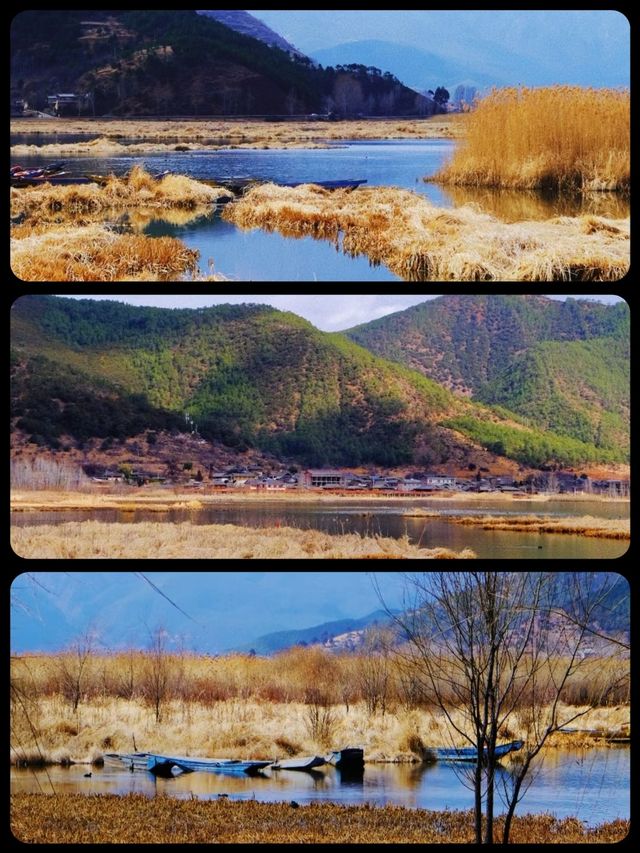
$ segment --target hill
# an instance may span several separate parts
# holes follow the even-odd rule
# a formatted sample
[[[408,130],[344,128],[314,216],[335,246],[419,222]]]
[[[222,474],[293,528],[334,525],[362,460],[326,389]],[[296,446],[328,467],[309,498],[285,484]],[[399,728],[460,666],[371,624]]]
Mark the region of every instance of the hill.
[[[265,24],[258,18],[245,11],[239,10],[197,10],[198,14],[210,17],[216,20],[235,31],[251,37],[290,53],[303,57],[304,55],[280,35]]]
[[[444,296],[347,331],[347,336],[377,354],[416,369],[459,394],[487,404],[501,406],[520,416],[537,429],[551,431],[629,456],[630,372],[629,309],[625,302],[612,305],[569,299],[563,303],[539,296],[464,296]]]
[[[57,448],[65,436],[81,443],[94,436],[116,441],[151,430],[192,431],[185,418],[187,414],[204,440],[219,441],[239,452],[254,448],[309,465],[379,465],[394,467],[411,463],[452,468],[497,464],[496,454],[524,465],[577,464],[589,461],[623,462],[620,452],[529,428],[508,412],[469,402],[415,371],[377,357],[340,334],[322,333],[298,316],[259,305],[221,306],[196,310],[135,307],[115,302],[67,299],[47,296],[24,296],[12,306],[12,426],[39,445]]]
[[[395,42],[371,39],[348,42],[313,51],[312,57],[324,65],[348,64],[356,62],[368,66],[375,66],[389,70],[407,84],[418,91],[434,90],[439,86],[450,87],[450,93],[453,97],[453,88],[463,82],[480,88],[498,83],[497,79],[464,62],[455,60],[406,44],[399,44]]]
[[[21,11],[11,22],[11,90],[14,97],[25,98],[31,108],[44,109],[49,95],[58,92],[77,92],[88,96],[86,109],[98,115],[286,115],[337,110],[348,116],[366,109],[369,114],[413,115],[428,112],[431,102],[401,84],[393,75],[371,74],[365,68],[338,71],[316,67],[310,59],[234,30],[212,17],[192,11]]]
[[[260,637],[238,649],[240,651],[254,651],[258,654],[269,655],[299,645],[326,645],[342,651],[355,649],[359,644],[362,633],[368,628],[378,625],[384,625],[390,621],[386,611],[378,610],[364,617],[356,619],[348,618],[327,622],[305,629],[285,630],[268,634]]]

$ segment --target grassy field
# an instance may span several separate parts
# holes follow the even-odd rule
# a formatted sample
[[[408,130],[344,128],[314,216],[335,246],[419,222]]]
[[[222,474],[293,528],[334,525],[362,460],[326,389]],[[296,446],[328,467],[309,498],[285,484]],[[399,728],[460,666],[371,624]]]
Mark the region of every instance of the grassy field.
[[[449,743],[465,744],[432,705],[417,666],[383,651],[334,654],[319,647],[297,648],[269,657],[244,655],[200,656],[185,653],[156,656],[136,650],[101,655],[81,643],[58,655],[15,656],[11,662],[11,761],[19,763],[94,762],[105,752],[145,751],[206,756],[272,760],[289,756],[323,754],[341,744],[361,745],[368,761],[422,761],[425,747]],[[578,711],[586,713],[575,725],[613,736],[630,736],[628,661],[592,658],[581,661],[564,688],[560,719],[569,719]],[[511,714],[501,733],[505,740],[526,739],[531,720],[526,705]],[[557,734],[548,739],[549,748],[589,746],[597,742],[590,733]],[[467,725],[452,696],[452,720],[465,731]],[[538,686],[552,676],[548,668],[539,672]],[[163,689],[157,690],[159,672]],[[159,713],[156,717],[156,700],[159,695]],[[601,705],[605,694],[609,704]]]
[[[562,217],[533,222],[503,223],[470,207],[447,210],[433,205],[423,197],[405,190],[383,187],[331,192],[312,186],[292,188],[264,185],[250,190],[241,200],[225,209],[223,217],[246,229],[259,227],[291,237],[311,236],[337,243],[342,233],[342,251],[353,256],[366,255],[373,264],[383,263],[403,279],[408,281],[485,280],[530,281],[596,281],[619,280],[629,268],[629,220],[609,220],[592,216],[572,218]]]
[[[590,516],[558,518],[528,515],[495,516],[445,516],[442,512],[418,509],[402,513],[407,517],[430,517],[447,520],[452,523],[470,526],[479,526],[486,530],[494,530],[519,532],[571,534],[595,538],[630,539],[630,519],[607,519]]]
[[[34,119],[12,119],[11,133],[48,134],[54,132],[64,140],[65,134],[91,134],[94,138],[83,142],[36,145],[14,145],[11,149],[11,156],[56,156],[70,154],[112,155],[231,148],[325,148],[327,143],[347,139],[409,139],[458,138],[463,134],[466,116],[444,115],[426,119],[395,119],[368,121],[330,122],[272,122],[225,120],[157,120],[59,119],[55,121]],[[138,140],[126,145],[120,142],[122,138]]]
[[[44,795],[23,793],[10,796],[10,827],[15,838],[24,843],[52,843],[65,844],[88,843],[251,843],[329,843],[333,844],[372,843],[471,843],[473,839],[473,815],[469,812],[435,812],[394,807],[346,806],[331,804],[315,804],[295,809],[288,803],[275,803],[181,800],[164,797],[148,798],[138,794],[123,796]],[[514,819],[511,835],[512,843],[613,843],[623,840],[629,832],[629,821],[617,820],[588,831],[578,819],[558,820],[548,815],[525,815]],[[498,818],[496,837],[500,837],[503,822]]]
[[[447,184],[527,189],[544,188],[559,191],[630,190],[630,93],[626,91],[563,86],[536,89],[516,88],[496,90],[478,103],[465,122],[465,140],[455,153],[452,162],[436,175],[435,180]]]
[[[399,540],[375,535],[363,536],[356,534],[331,535],[317,531],[285,527],[277,528],[250,528],[237,525],[176,523],[172,522],[108,523],[96,521],[84,521],[50,525],[14,527],[11,534],[11,544],[16,554],[28,559],[91,559],[98,558],[121,559],[295,559],[303,558],[322,559],[439,559],[474,558],[475,554],[469,549],[459,552],[444,548],[421,548],[411,544],[406,536]],[[120,506],[120,512],[134,512],[136,505]]]

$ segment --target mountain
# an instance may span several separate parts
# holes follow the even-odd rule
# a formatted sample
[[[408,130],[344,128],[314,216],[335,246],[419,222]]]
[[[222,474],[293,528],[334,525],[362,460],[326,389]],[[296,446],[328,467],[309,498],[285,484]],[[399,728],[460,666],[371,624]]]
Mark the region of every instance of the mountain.
[[[495,454],[525,465],[575,465],[590,461],[625,461],[622,451],[534,429],[511,413],[470,402],[416,371],[376,356],[341,334],[321,332],[296,315],[260,305],[225,305],[197,310],[136,307],[116,302],[68,299],[46,296],[23,296],[13,305],[11,313],[12,427],[37,444],[54,448],[96,437],[111,441],[159,430],[178,432],[186,429],[185,413],[192,417],[203,440],[219,441],[241,453],[253,447],[308,465],[444,466],[449,469],[500,464]]]
[[[48,95],[58,92],[77,92],[87,95],[86,109],[98,115],[289,115],[314,112],[328,112],[338,106],[342,114],[358,113],[366,107],[369,114],[415,115],[428,111],[430,102],[392,77],[368,74],[365,69],[337,72],[316,67],[307,57],[264,42],[265,30],[260,30],[260,39],[238,32],[210,16],[192,11],[21,11],[11,23],[11,96],[24,98],[32,109],[45,109]],[[225,19],[238,22],[234,12],[224,13]]]
[[[282,50],[302,57],[304,55],[285,39],[257,18],[245,11],[237,10],[220,11],[216,10],[197,10],[198,14],[213,18],[224,25],[235,31],[259,40],[271,46],[275,46]]]
[[[252,650],[261,655],[269,655],[299,645],[314,645],[321,644],[343,650],[357,647],[365,630],[370,627],[387,624],[389,620],[388,614],[382,610],[378,610],[366,616],[358,619],[349,618],[323,623],[306,629],[286,630],[268,634],[260,637],[238,649],[240,651],[248,651]],[[348,634],[355,636],[344,637]]]
[[[450,87],[450,93],[453,97],[453,88],[459,84],[472,85],[480,88],[500,83],[496,76],[489,75],[467,63],[449,59],[438,54],[409,45],[380,40],[364,40],[342,43],[328,48],[313,50],[312,57],[324,65],[346,65],[356,63],[388,70],[397,76],[406,85],[419,91],[435,90],[438,86]]]
[[[459,393],[484,403],[506,407],[539,429],[549,430],[628,455],[629,450],[630,370],[629,307],[625,302],[609,305],[572,299],[561,302],[538,296],[444,296],[347,331],[345,335],[379,355],[403,363]]]
[[[398,63],[406,46],[433,54],[450,63],[458,63],[475,70],[470,79],[485,75],[500,85],[546,86],[554,83],[601,87],[630,86],[630,23],[623,13],[613,10],[434,10],[340,11],[334,9],[306,11],[261,11],[254,13],[312,57],[350,41],[380,40],[398,45]],[[393,70],[402,81],[411,85],[412,76],[397,64]],[[455,77],[450,83],[465,82]],[[414,60],[410,55],[408,69]]]

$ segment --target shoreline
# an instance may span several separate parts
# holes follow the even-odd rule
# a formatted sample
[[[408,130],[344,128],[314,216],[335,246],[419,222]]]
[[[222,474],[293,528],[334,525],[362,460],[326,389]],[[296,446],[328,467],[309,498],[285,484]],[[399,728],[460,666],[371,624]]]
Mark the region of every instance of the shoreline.
[[[119,509],[136,509],[154,511],[167,511],[171,509],[200,509],[210,505],[220,505],[226,503],[295,503],[308,504],[343,503],[379,503],[387,501],[409,501],[413,503],[429,500],[444,501],[453,504],[463,501],[504,503],[514,506],[524,502],[545,503],[550,501],[613,504],[630,504],[630,498],[587,495],[540,494],[516,496],[510,493],[445,492],[415,495],[395,492],[380,494],[365,492],[356,494],[341,492],[317,492],[293,489],[288,491],[249,491],[245,489],[205,491],[206,487],[180,490],[180,486],[154,490],[140,495],[140,488],[133,487],[123,487],[126,491],[65,492],[61,491],[17,489],[11,492],[10,507],[12,512]]]
[[[181,799],[166,797],[147,797],[142,794],[112,795],[17,793],[10,797],[11,814],[10,825],[15,838],[23,843],[235,843],[399,843],[471,843],[473,839],[473,811],[431,811],[400,806],[340,805],[333,803],[314,803],[293,808],[290,802],[265,803],[252,801]],[[618,842],[629,833],[630,821],[619,819],[588,828],[577,818],[558,819],[548,814],[514,816],[511,843],[522,843],[535,838],[537,843]],[[501,838],[504,816],[496,819],[496,838]]]

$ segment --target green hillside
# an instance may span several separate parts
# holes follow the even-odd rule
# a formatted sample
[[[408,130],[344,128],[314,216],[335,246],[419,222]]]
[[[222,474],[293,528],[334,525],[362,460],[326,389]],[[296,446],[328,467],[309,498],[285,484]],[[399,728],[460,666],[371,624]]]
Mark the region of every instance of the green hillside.
[[[31,108],[44,109],[47,95],[57,92],[79,92],[93,95],[96,115],[234,115],[319,113],[334,109],[343,114],[355,114],[366,109],[368,114],[412,115],[427,112],[431,102],[401,84],[393,75],[361,66],[339,69],[317,67],[307,57],[297,56],[226,27],[220,22],[192,11],[47,11],[23,11],[13,19],[11,29],[11,95],[25,98]]]
[[[625,302],[611,305],[571,299],[561,302],[538,296],[445,296],[348,331],[346,335],[377,354],[412,367],[457,392],[479,401],[503,407],[525,419],[524,423],[542,432],[550,431],[626,459],[629,451],[630,371],[629,331],[629,309]]]
[[[427,466],[450,463],[460,466],[478,458],[477,443],[494,452],[492,430],[515,431],[519,446],[501,445],[494,451],[525,464],[567,464],[598,459],[616,461],[616,451],[532,430],[506,412],[467,402],[415,371],[377,357],[340,334],[325,334],[295,315],[259,305],[223,306],[195,310],[134,307],[114,302],[68,299],[46,296],[24,296],[12,308],[12,424],[38,443],[55,447],[70,436],[78,442],[94,436],[119,439],[148,430],[185,429],[185,414],[192,416],[201,435],[240,451],[253,447],[311,465],[356,465],[371,463],[392,467],[413,462]]]

